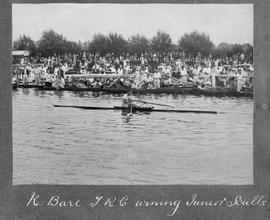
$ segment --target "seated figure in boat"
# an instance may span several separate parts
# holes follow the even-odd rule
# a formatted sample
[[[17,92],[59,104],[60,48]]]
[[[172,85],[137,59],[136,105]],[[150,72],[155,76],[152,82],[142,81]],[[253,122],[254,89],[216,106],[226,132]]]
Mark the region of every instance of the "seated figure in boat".
[[[131,98],[132,93],[130,90],[129,92],[125,94],[122,98],[122,106],[123,108],[127,108],[129,112],[132,112],[132,108],[134,108],[138,107],[136,104],[132,103],[132,99]]]
[[[124,96],[122,98],[122,107],[128,108],[131,104],[131,97],[130,99],[131,92],[129,91],[128,93],[124,94]]]

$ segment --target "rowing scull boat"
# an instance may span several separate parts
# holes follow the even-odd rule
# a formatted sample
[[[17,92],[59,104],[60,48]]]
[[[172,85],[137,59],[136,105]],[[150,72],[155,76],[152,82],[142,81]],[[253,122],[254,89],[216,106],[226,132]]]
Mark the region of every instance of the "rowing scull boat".
[[[189,110],[171,109],[155,109],[152,107],[141,107],[135,106],[137,107],[132,107],[132,111],[151,112],[162,112],[181,113],[201,113],[212,114],[216,114],[219,112],[215,111],[209,111],[197,110],[193,110],[187,109]],[[68,105],[54,105],[54,107],[63,107],[74,108],[78,108],[88,110],[125,110],[123,111],[128,110],[128,107],[115,106],[111,107],[104,107],[90,106],[86,106]]]

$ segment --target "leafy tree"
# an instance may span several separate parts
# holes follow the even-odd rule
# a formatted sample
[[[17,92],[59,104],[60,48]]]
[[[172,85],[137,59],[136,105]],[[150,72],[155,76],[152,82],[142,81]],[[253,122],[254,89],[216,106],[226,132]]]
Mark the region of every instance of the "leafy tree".
[[[90,41],[86,41],[81,44],[82,50],[88,50],[88,49],[90,45]]]
[[[177,44],[172,44],[171,46],[171,50],[177,52],[178,51],[178,47]]]
[[[232,48],[231,54],[228,55],[231,56],[235,54],[241,54],[242,52],[242,45],[238,44],[234,44],[233,43]]]
[[[245,57],[249,60],[247,61],[252,61],[253,59],[253,46],[247,43],[248,44],[243,44],[242,47],[242,53],[244,53]]]
[[[141,36],[137,34],[137,35],[131,37],[128,42],[128,49],[129,53],[134,54],[136,53],[138,55],[149,51],[150,45],[150,44],[147,38],[143,36]]]
[[[108,49],[106,36],[100,33],[96,34],[95,34],[92,41],[90,42],[89,46],[89,50],[90,52],[94,52],[94,53],[98,52],[102,55],[105,55],[107,53]]]
[[[187,33],[182,36],[178,42],[178,45],[180,49],[190,56],[195,56],[200,52],[201,55],[204,56],[208,56],[214,48],[215,46],[213,42],[210,39],[209,35],[208,35],[204,33],[200,33],[196,31],[191,32],[193,33],[187,34]]]
[[[13,49],[16,50],[27,50],[29,51],[31,56],[35,56],[37,53],[37,47],[35,42],[29,37],[25,35],[20,36],[17,40],[13,42]]]
[[[62,35],[58,34],[52,30],[48,30],[50,31],[44,31],[40,40],[38,43],[39,49],[44,56],[51,56],[55,54],[61,54],[66,52],[63,47],[65,39],[64,38]]]
[[[248,61],[252,61],[253,57],[253,47],[249,44],[242,44],[244,45],[238,44],[230,44],[223,42],[217,46],[213,52],[214,56],[223,58],[226,57],[230,57],[234,56],[238,54],[242,54],[243,53]]]
[[[81,52],[82,50],[82,45],[80,45],[80,44],[73,41],[66,41],[66,39],[63,43],[63,49],[65,52],[66,53],[77,53],[77,54]]]
[[[170,35],[162,31],[158,31],[156,35],[156,36],[153,37],[151,41],[151,45],[153,50],[159,52],[166,52],[171,50],[172,45],[172,41]]]
[[[215,57],[219,57],[224,58],[228,56],[230,53],[231,55],[231,53],[233,46],[232,44],[228,44],[228,43],[223,42],[221,43],[213,50],[213,54]]]
[[[38,43],[39,50],[42,54],[44,56],[51,56],[55,54],[75,53],[79,53],[81,51],[81,47],[80,44],[73,41],[67,41],[65,37],[61,34],[59,34],[53,31],[54,30],[50,30],[48,31],[44,31],[40,40]]]
[[[107,40],[108,50],[109,52],[113,52],[115,55],[119,55],[119,54],[127,52],[127,44],[126,40],[122,37],[122,35],[115,33],[109,33],[108,37],[107,35]]]
[[[251,46],[249,43],[245,43],[247,44],[243,44],[242,47],[242,52],[246,54],[248,54],[252,52],[253,50],[252,44]]]
[[[101,55],[105,55],[107,53],[113,53],[116,55],[118,55],[127,51],[127,44],[126,40],[122,37],[122,35],[115,33],[109,33],[108,36],[98,33],[99,34],[95,34],[93,39],[90,44],[89,49],[90,52],[99,52]]]

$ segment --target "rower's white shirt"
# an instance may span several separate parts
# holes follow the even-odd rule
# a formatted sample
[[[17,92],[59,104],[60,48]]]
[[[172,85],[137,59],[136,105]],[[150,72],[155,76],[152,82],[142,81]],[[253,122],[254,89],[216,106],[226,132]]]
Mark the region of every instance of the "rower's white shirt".
[[[122,98],[122,107],[127,107],[130,102],[130,98],[126,93]]]

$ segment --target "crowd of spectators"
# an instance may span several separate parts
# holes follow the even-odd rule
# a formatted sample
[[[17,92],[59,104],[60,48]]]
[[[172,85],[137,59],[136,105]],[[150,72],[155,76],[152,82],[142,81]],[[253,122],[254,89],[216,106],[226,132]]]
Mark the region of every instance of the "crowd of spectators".
[[[126,54],[116,55],[112,53],[108,53],[104,55],[97,53],[68,54],[48,57],[42,57],[38,59],[33,59],[27,64],[14,65],[13,72],[13,80],[25,84],[34,83],[39,85],[50,84],[55,87],[61,88],[65,86],[75,86],[81,88],[93,87],[94,88],[109,88],[113,87],[142,89],[156,89],[167,86],[197,86],[200,88],[224,88],[239,91],[246,89],[253,90],[253,77],[254,71],[253,64],[245,58],[244,54],[237,54],[230,57],[220,58],[215,58],[211,56],[203,57],[199,54],[195,57],[189,57],[183,52],[171,51],[173,52],[160,53],[156,52],[137,55],[138,54]]]

